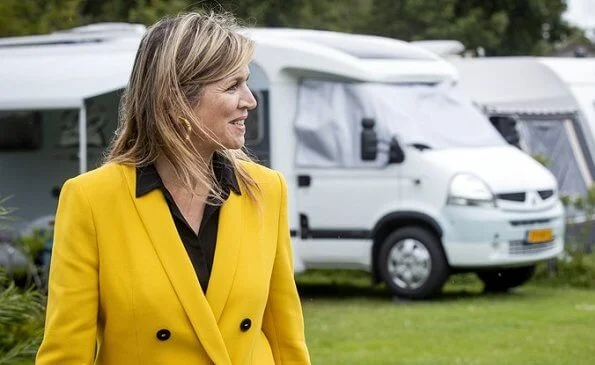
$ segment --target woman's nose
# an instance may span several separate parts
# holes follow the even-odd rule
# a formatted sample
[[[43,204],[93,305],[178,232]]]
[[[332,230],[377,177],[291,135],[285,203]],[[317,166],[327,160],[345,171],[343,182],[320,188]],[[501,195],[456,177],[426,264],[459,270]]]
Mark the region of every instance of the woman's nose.
[[[246,91],[243,94],[240,101],[240,108],[245,108],[249,110],[256,108],[257,104],[257,102],[252,92],[249,88],[246,87]]]

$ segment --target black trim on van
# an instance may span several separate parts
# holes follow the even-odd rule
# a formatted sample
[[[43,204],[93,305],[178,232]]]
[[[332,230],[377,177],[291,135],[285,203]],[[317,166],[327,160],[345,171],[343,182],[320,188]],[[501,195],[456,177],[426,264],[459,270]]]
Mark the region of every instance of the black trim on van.
[[[384,226],[392,221],[400,221],[411,220],[422,221],[430,225],[433,230],[437,233],[439,237],[442,237],[443,231],[439,224],[435,219],[428,215],[423,213],[412,211],[400,211],[387,214],[379,220],[372,231],[372,235],[374,238],[380,229]]]
[[[404,211],[400,212],[395,212],[387,214],[378,221],[373,230],[361,229],[330,229],[322,228],[310,229],[307,215],[300,213],[300,235],[302,239],[371,239],[376,236],[379,231],[385,226],[394,221],[404,221],[408,220],[421,221],[427,224],[437,233],[439,237],[442,237],[443,232],[437,221],[428,215],[422,213],[411,211]],[[292,237],[297,236],[297,230],[291,230]]]
[[[321,239],[368,239],[372,238],[370,230],[347,230],[325,229],[310,229],[308,238]]]
[[[309,220],[307,215],[303,213],[299,213],[300,223],[300,238],[305,239],[368,239],[372,237],[370,230],[362,229],[349,230],[337,229],[311,229],[309,225]]]

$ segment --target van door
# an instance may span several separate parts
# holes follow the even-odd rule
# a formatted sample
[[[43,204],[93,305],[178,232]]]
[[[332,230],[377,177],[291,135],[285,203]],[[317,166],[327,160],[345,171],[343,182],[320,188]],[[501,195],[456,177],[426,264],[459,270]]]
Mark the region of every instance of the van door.
[[[297,201],[300,220],[300,229],[299,233],[302,243],[300,250],[306,265],[310,267],[335,267],[354,268],[368,270],[371,266],[372,230],[380,217],[394,205],[398,198],[398,165],[391,165],[387,167],[353,168],[319,168],[301,169],[297,170]]]

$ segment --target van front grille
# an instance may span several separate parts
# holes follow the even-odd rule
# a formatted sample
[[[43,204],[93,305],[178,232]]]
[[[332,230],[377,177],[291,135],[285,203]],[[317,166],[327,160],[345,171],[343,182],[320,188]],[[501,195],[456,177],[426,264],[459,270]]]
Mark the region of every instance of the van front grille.
[[[543,224],[547,224],[553,220],[552,218],[540,218],[542,219],[514,220],[509,221],[512,226],[529,226],[538,224],[543,225]]]
[[[526,193],[524,192],[517,192],[513,193],[507,193],[497,194],[497,198],[503,200],[518,202],[524,202],[526,198]]]
[[[525,241],[519,240],[515,241],[509,241],[509,254],[514,255],[531,254],[543,252],[547,251],[553,248],[555,243],[552,241],[547,242],[538,244],[530,244]]]
[[[538,191],[538,193],[543,200],[547,199],[554,195],[554,191],[552,190],[542,190]]]

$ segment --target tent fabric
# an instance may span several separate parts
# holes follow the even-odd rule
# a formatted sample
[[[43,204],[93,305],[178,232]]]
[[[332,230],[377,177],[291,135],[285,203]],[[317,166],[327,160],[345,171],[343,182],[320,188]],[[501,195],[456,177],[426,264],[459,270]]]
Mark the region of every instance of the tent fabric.
[[[553,120],[533,120],[529,118],[523,118],[517,123],[517,127],[525,148],[530,155],[539,155],[545,157],[549,163],[548,167],[556,177],[559,185],[560,194],[572,196],[583,195],[587,193],[587,185],[581,173],[576,156],[575,156],[565,124],[571,122],[559,119]]]
[[[140,39],[140,35],[121,38],[77,44],[61,44],[28,46],[0,45],[0,110],[45,109],[58,109],[81,108],[84,99],[90,97],[125,87],[128,81]]]
[[[505,141],[480,111],[450,84],[442,84],[437,86],[371,83],[346,83],[315,80],[304,80],[300,85],[298,105],[298,113],[295,124],[298,143],[297,150],[297,164],[301,166],[316,167],[348,167],[367,166],[386,163],[388,159],[388,143],[394,136],[403,145],[418,143],[426,145],[434,149],[461,147],[478,147],[507,145]],[[375,162],[360,161],[360,138],[362,118],[371,118],[375,120],[375,129],[380,141],[379,155]]]

